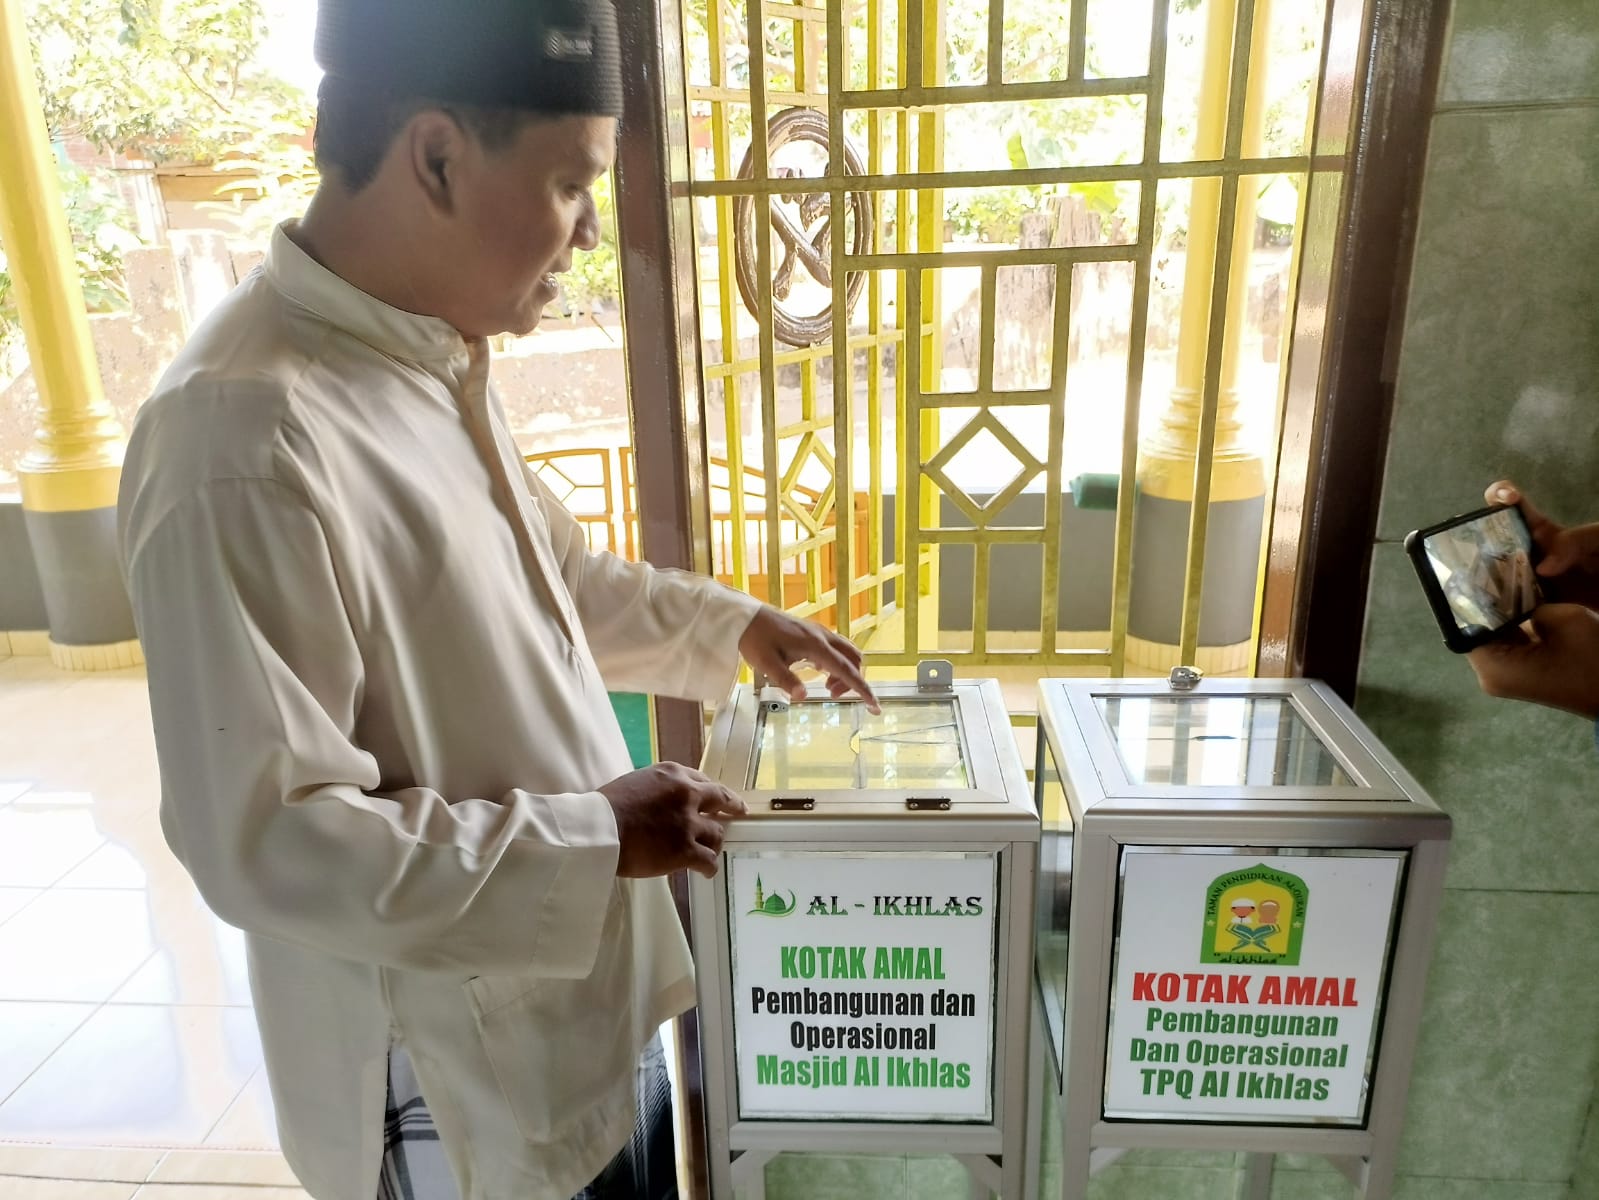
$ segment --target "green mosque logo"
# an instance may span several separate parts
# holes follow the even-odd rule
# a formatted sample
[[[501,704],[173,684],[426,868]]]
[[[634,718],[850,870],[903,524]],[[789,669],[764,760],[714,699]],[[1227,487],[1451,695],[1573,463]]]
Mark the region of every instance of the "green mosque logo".
[[[779,894],[765,895],[762,879],[758,875],[754,895],[754,906],[750,911],[750,915],[787,916],[793,912],[796,904],[795,895],[791,889],[788,901],[785,903]]]

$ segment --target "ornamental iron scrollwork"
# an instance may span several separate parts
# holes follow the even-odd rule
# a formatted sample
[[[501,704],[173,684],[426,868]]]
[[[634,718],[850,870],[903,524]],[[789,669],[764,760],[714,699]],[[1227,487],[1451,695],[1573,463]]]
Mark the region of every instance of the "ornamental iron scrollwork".
[[[832,277],[832,240],[835,230],[830,193],[812,192],[773,193],[769,206],[771,234],[775,234],[777,255],[770,282],[775,337],[786,345],[803,348],[826,342],[832,336],[834,284]],[[774,165],[779,151],[801,143],[813,143],[826,157],[830,152],[827,114],[808,108],[790,108],[773,115],[768,125],[768,161],[773,178],[806,178],[801,167]],[[741,195],[735,202],[735,258],[738,289],[750,314],[759,317],[755,198]],[[866,191],[845,192],[847,255],[869,255],[872,241],[871,203]],[[813,313],[792,310],[787,304],[806,275],[830,295],[829,302]],[[853,313],[867,281],[865,271],[848,271],[845,292],[846,314]],[[843,146],[845,175],[864,175],[861,155],[846,137]],[[738,178],[754,178],[754,150],[753,143],[739,167]]]

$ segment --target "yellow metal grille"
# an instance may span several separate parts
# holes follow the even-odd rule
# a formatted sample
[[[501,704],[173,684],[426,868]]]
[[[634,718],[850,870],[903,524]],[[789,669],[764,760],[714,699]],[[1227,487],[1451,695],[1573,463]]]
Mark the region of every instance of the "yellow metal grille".
[[[731,582],[855,637],[878,664],[909,664],[933,652],[960,662],[1115,674],[1204,659],[1202,618],[1211,619],[1207,566],[1217,504],[1268,503],[1267,448],[1246,444],[1240,429],[1275,427],[1277,375],[1238,366],[1245,332],[1287,309],[1293,273],[1264,300],[1250,291],[1257,256],[1256,195],[1308,170],[1303,141],[1284,137],[1265,71],[1273,40],[1300,29],[1301,61],[1316,63],[1322,5],[1316,0],[1074,0],[1060,5],[1044,46],[1019,46],[1010,18],[1033,0],[991,0],[982,29],[961,9],[955,45],[946,0],[834,0],[823,7],[775,0],[685,0],[711,452],[751,488],[729,488],[722,574]],[[1068,487],[1075,438],[1091,427],[1100,449],[1095,479],[1110,543],[1093,579],[1095,621],[1063,620],[1063,573],[1080,593],[1087,569],[1075,543],[1062,544]],[[1052,205],[1048,234],[989,244],[948,230],[952,201],[1014,196],[1019,188]],[[1162,504],[1184,506],[1182,538],[1166,585],[1181,608],[1167,636],[1134,612],[1134,588],[1160,585],[1158,567],[1134,566],[1143,526],[1173,519]],[[1091,135],[1037,163],[999,132],[1042,108],[1078,116]],[[1112,385],[1101,357],[1085,368],[1079,350],[1097,324],[1126,329]],[[952,169],[948,118],[961,112],[994,122],[999,146],[961,145]],[[996,606],[1015,607],[1011,583],[1038,592],[1035,624],[996,628]],[[1119,197],[1081,237],[1066,224],[1084,194]],[[1167,104],[1174,60],[1199,70],[1198,103]],[[1243,608],[1256,604],[1261,530],[1255,523],[1255,555],[1243,564]],[[1248,665],[1255,622],[1247,612],[1244,636],[1230,635],[1228,668]],[[1139,72],[1112,74],[1101,60],[1128,58],[1127,22],[1137,28]],[[1091,144],[1099,111],[1121,121],[1122,140]],[[1046,311],[1015,313],[1017,299],[1044,297]],[[968,602],[940,593],[970,575]],[[1175,379],[1149,395],[1151,365]],[[995,169],[960,165],[986,157],[1010,159]],[[1180,287],[1168,267],[1174,256],[1186,263]],[[1314,69],[1293,86],[1313,95]],[[1310,113],[1285,105],[1303,129]]]

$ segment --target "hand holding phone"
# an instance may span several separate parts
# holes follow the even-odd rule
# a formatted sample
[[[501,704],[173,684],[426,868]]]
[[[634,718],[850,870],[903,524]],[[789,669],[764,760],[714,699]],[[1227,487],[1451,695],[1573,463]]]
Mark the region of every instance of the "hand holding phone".
[[[1513,628],[1507,635],[1474,649],[1467,657],[1484,693],[1490,696],[1527,701],[1570,711],[1591,720],[1599,719],[1599,613],[1579,604],[1554,603],[1541,605],[1524,627]]]
[[[1536,569],[1541,581],[1546,601],[1575,603],[1599,611],[1599,523],[1565,527],[1547,517],[1528,500],[1512,482],[1500,480],[1486,488],[1485,499],[1491,505],[1516,505],[1527,522],[1536,551]]]
[[[1537,547],[1521,509],[1514,505],[1497,505],[1410,533],[1404,543],[1440,626],[1447,647],[1463,654],[1520,628],[1543,600],[1536,568]]]

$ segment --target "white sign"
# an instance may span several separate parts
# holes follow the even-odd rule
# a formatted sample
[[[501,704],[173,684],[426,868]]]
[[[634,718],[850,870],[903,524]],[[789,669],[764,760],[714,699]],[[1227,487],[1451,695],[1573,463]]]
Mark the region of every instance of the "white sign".
[[[732,852],[727,855],[738,1114],[745,1119],[991,1121],[997,856],[995,854],[926,853]]]
[[[1137,847],[1124,851],[1123,893],[1108,1053],[1105,1110],[1106,1117],[1275,1123],[1309,1121],[1357,1125],[1366,1119],[1368,1057],[1380,1011],[1403,854],[1370,851],[1359,855],[1257,856],[1159,852]]]

